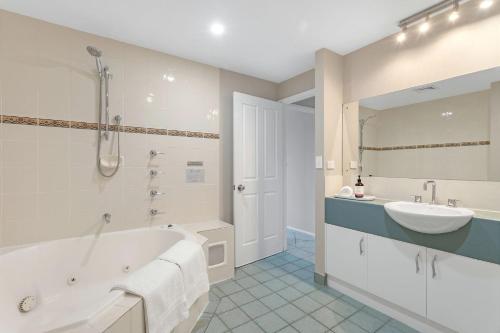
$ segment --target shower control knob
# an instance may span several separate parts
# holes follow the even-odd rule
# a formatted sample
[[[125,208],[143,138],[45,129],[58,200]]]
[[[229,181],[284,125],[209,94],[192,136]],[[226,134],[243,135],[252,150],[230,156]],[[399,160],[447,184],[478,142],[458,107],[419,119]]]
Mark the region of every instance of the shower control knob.
[[[150,157],[153,158],[159,155],[164,155],[165,153],[155,150],[151,150],[150,153]]]
[[[245,186],[241,184],[237,186],[237,188],[239,192],[243,192],[245,190]]]
[[[111,221],[111,217],[112,217],[110,213],[105,213],[104,215],[103,213],[103,218],[106,224],[109,224]]]

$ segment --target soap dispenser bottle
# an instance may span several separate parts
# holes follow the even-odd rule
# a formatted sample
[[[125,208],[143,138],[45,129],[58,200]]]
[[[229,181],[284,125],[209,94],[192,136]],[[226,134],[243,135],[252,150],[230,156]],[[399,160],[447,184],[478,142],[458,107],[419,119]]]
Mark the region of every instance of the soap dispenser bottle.
[[[362,183],[360,175],[358,175],[357,183],[355,184],[354,193],[356,198],[363,198],[364,196],[364,184]]]

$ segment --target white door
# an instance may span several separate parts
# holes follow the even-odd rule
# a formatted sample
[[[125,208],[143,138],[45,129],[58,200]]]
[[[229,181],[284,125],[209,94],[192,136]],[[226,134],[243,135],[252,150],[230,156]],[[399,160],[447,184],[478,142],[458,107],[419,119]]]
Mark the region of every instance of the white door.
[[[283,197],[283,135],[282,104],[277,102],[239,93],[234,93],[233,100],[234,125],[233,130],[233,155],[234,185],[233,197],[234,207],[235,241],[235,254],[237,267],[244,265],[280,252],[284,250]]]
[[[369,251],[367,255],[367,271],[368,291],[382,298],[422,316],[426,317],[426,248],[419,246],[373,235],[368,235]]]
[[[366,234],[353,230],[331,225],[326,225],[326,273],[332,276],[359,288],[366,289],[367,281],[367,245]]]
[[[427,277],[427,318],[461,333],[500,333],[500,265],[490,263],[427,248],[428,259]]]

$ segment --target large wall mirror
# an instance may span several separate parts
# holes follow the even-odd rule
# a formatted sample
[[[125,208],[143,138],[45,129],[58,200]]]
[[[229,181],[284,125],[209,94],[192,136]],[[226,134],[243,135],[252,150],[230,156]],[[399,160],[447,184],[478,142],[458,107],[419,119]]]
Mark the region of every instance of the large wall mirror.
[[[352,174],[359,173],[365,177],[411,178],[495,181],[500,181],[500,68],[495,68],[380,96],[369,98],[359,101],[356,114],[344,107],[344,129],[352,132],[344,134],[344,145],[350,145],[351,149],[344,149],[345,170]]]

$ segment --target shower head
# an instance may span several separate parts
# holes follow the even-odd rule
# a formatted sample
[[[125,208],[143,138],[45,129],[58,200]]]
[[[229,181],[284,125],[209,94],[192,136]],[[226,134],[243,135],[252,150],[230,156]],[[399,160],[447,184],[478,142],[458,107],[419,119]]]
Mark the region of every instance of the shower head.
[[[87,48],[86,48],[89,54],[95,57],[101,57],[102,55],[102,51],[92,46],[87,46]]]
[[[87,46],[87,48],[86,48],[89,54],[96,58],[96,64],[99,75],[102,79],[103,70],[102,72],[102,66],[100,58],[102,55],[102,51],[92,46]]]

